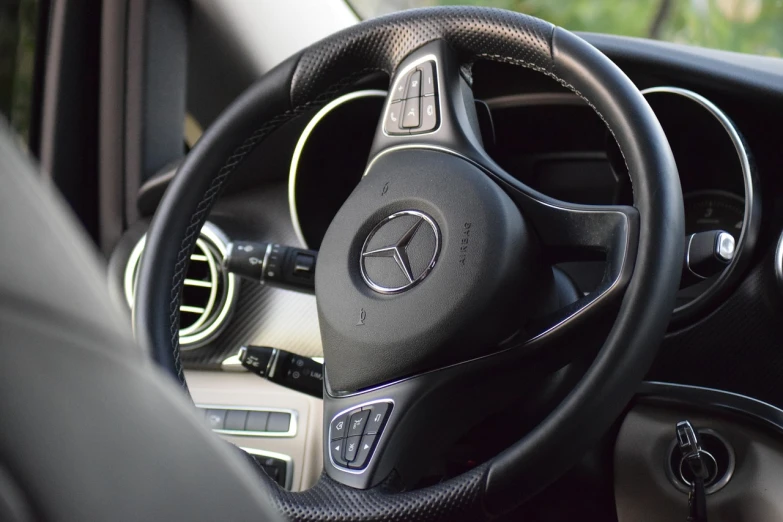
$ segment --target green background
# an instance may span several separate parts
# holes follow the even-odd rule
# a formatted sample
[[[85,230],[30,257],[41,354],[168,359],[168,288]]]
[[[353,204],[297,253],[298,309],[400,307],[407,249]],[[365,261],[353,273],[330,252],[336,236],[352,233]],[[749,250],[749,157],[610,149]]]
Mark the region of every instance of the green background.
[[[770,56],[783,56],[783,0],[351,0],[350,3],[360,17],[367,18],[407,8],[437,5],[478,5],[510,9],[538,17],[573,31],[586,31],[652,38],[681,43]]]

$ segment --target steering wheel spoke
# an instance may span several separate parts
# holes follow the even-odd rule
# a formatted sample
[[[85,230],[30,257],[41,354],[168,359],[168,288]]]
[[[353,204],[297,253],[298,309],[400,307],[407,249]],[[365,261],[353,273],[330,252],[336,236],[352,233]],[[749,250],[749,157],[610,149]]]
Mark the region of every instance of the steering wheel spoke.
[[[499,413],[522,394],[533,395],[551,376],[553,368],[544,364],[525,364],[526,354],[521,350],[512,348],[352,393],[340,394],[328,386],[328,368],[324,398],[324,457],[326,473],[335,480],[353,488],[366,489],[374,487],[394,475],[399,488],[409,489],[427,474],[449,446],[493,414]],[[461,463],[466,471],[476,465],[467,458]]]
[[[526,325],[525,332],[528,347],[559,339],[565,339],[592,325],[597,318],[607,315],[610,310],[616,313],[619,302],[630,280],[635,263],[639,236],[639,213],[635,207],[616,205],[603,206],[573,204],[550,198],[506,176],[502,182],[536,232],[542,252],[542,261],[553,266],[567,262],[600,261],[604,264],[603,276],[597,286],[586,293],[576,288],[581,295],[577,299],[562,303],[562,298],[554,297],[554,309],[544,309],[532,316]]]

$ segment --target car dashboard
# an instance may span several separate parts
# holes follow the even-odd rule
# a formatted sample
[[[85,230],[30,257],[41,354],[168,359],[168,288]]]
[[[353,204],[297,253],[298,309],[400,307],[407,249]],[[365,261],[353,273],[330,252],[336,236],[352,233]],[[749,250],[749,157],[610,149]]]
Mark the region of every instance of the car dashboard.
[[[783,224],[783,151],[780,124],[783,119],[783,61],[637,39],[585,34],[586,38],[617,63],[644,94],[663,126],[677,162],[685,204],[686,242],[691,235],[720,229],[732,237],[731,262],[719,272],[684,280],[667,334],[640,396],[617,433],[616,452],[631,452],[642,443],[655,449],[631,461],[631,469],[616,463],[616,477],[644,475],[666,505],[686,502],[675,480],[655,471],[672,435],[664,428],[685,414],[725,435],[736,449],[733,483],[742,481],[744,450],[755,444],[763,455],[780,449],[768,431],[783,432],[783,329],[780,318],[783,313],[783,254],[778,244]],[[240,346],[269,346],[309,357],[322,357],[314,296],[259,285],[220,272],[228,242],[245,238],[318,250],[330,221],[365,172],[372,136],[383,113],[388,77],[368,76],[327,106],[316,107],[285,125],[250,155],[212,211],[189,268],[181,311],[183,359],[194,400],[208,412],[241,408],[291,412],[296,428],[282,436],[248,435],[239,430],[223,434],[238,445],[289,457],[293,479],[287,487],[303,490],[317,479],[322,457],[320,402],[259,379],[237,364]],[[583,100],[544,75],[499,63],[477,62],[470,73],[485,150],[503,169],[539,192],[565,201],[587,204],[633,204],[633,190],[616,142],[599,116]],[[109,274],[117,292],[130,307],[136,269],[151,216],[174,169],[146,182],[134,200],[143,218],[131,225],[112,255]],[[595,259],[556,267],[585,295],[600,282],[605,265],[598,251]],[[769,406],[762,429],[742,416],[732,421],[727,411],[752,409],[753,400]],[[643,502],[625,502],[641,493],[617,488],[619,518],[631,520]],[[698,395],[712,389],[715,395]]]

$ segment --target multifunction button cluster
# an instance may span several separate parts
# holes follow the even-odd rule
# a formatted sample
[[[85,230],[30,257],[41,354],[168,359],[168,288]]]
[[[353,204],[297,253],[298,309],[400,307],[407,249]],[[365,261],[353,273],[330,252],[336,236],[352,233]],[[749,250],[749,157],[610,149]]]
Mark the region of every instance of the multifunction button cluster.
[[[438,126],[438,99],[436,86],[437,80],[434,61],[428,61],[419,65],[413,70],[406,74],[399,77],[390,95],[391,101],[388,107],[384,122],[384,127],[387,134],[394,135],[401,135],[418,134],[432,131]]]
[[[332,460],[336,465],[353,469],[363,469],[369,461],[392,408],[391,404],[387,402],[379,402],[338,415],[331,421],[329,430],[330,442],[330,452]]]

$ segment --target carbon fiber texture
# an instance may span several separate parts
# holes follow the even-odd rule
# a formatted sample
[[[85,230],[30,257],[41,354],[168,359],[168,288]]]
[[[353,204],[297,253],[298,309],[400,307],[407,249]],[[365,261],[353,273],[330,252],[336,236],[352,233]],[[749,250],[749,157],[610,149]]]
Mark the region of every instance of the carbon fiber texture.
[[[780,310],[783,305],[773,268],[774,251],[770,250],[760,263],[756,264],[738,288],[712,313],[687,329],[667,335],[647,379],[715,388],[742,394],[783,407],[783,388],[780,383],[783,372],[783,324],[780,319]]]

